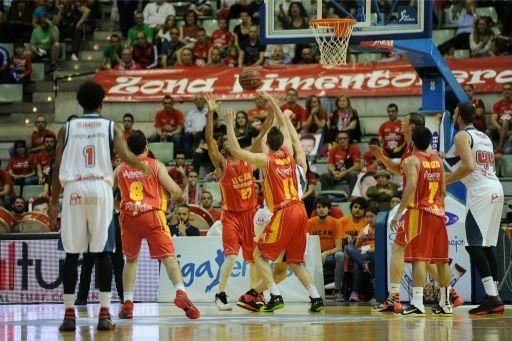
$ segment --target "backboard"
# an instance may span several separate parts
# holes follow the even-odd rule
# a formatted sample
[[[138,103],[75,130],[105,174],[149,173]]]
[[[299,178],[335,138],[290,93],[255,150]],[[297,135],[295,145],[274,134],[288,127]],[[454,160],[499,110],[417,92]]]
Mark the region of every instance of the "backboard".
[[[357,44],[363,41],[385,40],[431,38],[432,8],[434,0],[391,0],[387,1],[367,0],[265,0],[264,4],[261,9],[260,32],[261,41],[266,44],[280,44],[313,43],[315,39],[312,31],[309,27],[309,20],[317,18],[355,18],[357,22],[349,44]],[[292,23],[284,17],[292,17],[296,14],[303,17],[308,16],[305,21],[298,20]]]

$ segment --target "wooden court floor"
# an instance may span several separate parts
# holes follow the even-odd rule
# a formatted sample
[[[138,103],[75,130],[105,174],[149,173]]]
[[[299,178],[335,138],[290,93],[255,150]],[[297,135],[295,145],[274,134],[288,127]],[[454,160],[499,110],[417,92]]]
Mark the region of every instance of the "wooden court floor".
[[[0,305],[0,340],[138,340],[202,340],[206,341],[223,340],[229,341],[248,340],[294,340],[387,340],[392,341],[411,340],[415,341],[432,340],[480,340],[485,341],[512,340],[512,306],[507,306],[506,314],[471,317],[466,313],[472,306],[465,306],[457,308],[453,317],[449,318],[433,317],[429,315],[425,318],[404,318],[396,317],[391,314],[371,314],[369,306],[356,305],[328,306],[324,314],[308,314],[306,304],[287,304],[285,309],[269,314],[251,313],[235,307],[233,311],[219,312],[213,304],[200,305],[201,319],[192,321],[186,318],[182,311],[168,304],[140,303],[135,305],[134,320],[120,320],[115,317],[116,331],[99,333],[96,329],[98,304],[78,308],[77,332],[59,333],[58,328],[63,316],[63,306],[58,304],[18,305]],[[117,316],[119,304],[114,303],[110,312]]]

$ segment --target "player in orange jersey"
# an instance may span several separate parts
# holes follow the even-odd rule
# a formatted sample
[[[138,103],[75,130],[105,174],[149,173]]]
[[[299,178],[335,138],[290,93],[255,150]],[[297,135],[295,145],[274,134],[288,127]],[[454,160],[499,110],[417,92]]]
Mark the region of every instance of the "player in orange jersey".
[[[224,139],[219,147],[213,137],[213,116],[217,108],[216,99],[211,95],[205,95],[208,107],[207,120],[205,130],[205,137],[210,158],[215,168],[215,174],[220,186],[222,198],[222,240],[225,258],[220,270],[219,287],[215,297],[215,302],[220,310],[229,310],[233,307],[228,303],[225,291],[228,279],[230,275],[240,249],[242,250],[244,260],[250,263],[250,274],[251,286],[256,284],[256,270],[254,266],[253,254],[255,245],[254,237],[253,220],[256,211],[257,197],[252,167],[248,162],[236,159],[232,155],[226,139]],[[261,139],[272,123],[273,115],[269,114],[258,136],[250,149],[254,151],[260,144]],[[263,304],[262,296],[258,301]],[[226,121],[229,125],[230,121]]]
[[[116,170],[114,183],[119,187],[121,195],[120,212],[120,221],[122,229],[122,242],[123,252],[126,257],[126,262],[123,273],[124,295],[125,300],[118,316],[123,319],[133,319],[133,295],[137,269],[138,257],[142,240],[146,238],[149,248],[151,258],[157,259],[163,263],[171,280],[176,288],[176,296],[174,300],[174,304],[185,311],[187,318],[196,319],[200,317],[200,313],[190,300],[186,294],[181,271],[175,255],[175,250],[165,215],[167,204],[167,191],[178,201],[183,200],[183,194],[180,188],[168,174],[166,167],[158,160],[148,157],[148,148],[146,138],[142,131],[136,130],[128,138],[127,143],[130,150],[136,155],[138,160],[147,164],[151,170],[151,174],[148,178],[141,172],[123,162]]]
[[[405,251],[405,262],[412,262],[413,280],[413,297],[410,305],[401,312],[401,316],[425,316],[425,309],[423,305],[423,289],[426,277],[426,263],[433,263],[437,266],[440,288],[440,300],[439,305],[432,308],[432,313],[441,316],[452,316],[452,307],[449,300],[450,270],[448,263],[448,238],[446,226],[444,198],[446,193],[443,164],[438,156],[428,151],[432,137],[430,130],[425,127],[417,127],[413,132],[412,139],[413,153],[403,161],[403,177],[404,189],[402,201],[395,216],[391,222],[391,229],[396,230],[399,225],[403,227],[407,244]]]
[[[255,153],[241,149],[235,135],[233,126],[228,124],[227,131],[232,155],[237,158],[249,162],[254,166],[260,168],[264,174],[264,192],[267,205],[273,216],[270,222],[265,228],[258,240],[254,255],[254,260],[263,284],[259,287],[253,288],[245,295],[251,295],[262,292],[267,288],[270,292],[270,300],[266,305],[260,308],[260,312],[270,312],[284,307],[283,299],[275,282],[268,260],[275,261],[283,258],[308,291],[311,299],[310,312],[318,312],[325,309],[324,303],[313,283],[310,274],[304,265],[308,220],[304,205],[298,194],[297,187],[296,164],[292,154],[292,143],[288,129],[280,129],[274,126],[268,131],[266,144],[269,149],[268,154],[262,153]],[[285,117],[279,108],[275,99],[268,95],[263,94],[272,107],[279,126],[286,127]],[[236,116],[233,110],[227,110],[224,116],[226,122],[232,122]]]

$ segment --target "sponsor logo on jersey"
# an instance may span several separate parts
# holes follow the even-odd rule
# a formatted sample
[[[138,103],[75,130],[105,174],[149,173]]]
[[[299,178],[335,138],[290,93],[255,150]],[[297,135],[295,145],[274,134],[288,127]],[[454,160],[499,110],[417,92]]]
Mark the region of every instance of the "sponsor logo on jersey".
[[[459,218],[456,214],[449,212],[445,212],[445,215],[447,219],[446,224],[446,226],[449,226],[455,224],[459,219]]]

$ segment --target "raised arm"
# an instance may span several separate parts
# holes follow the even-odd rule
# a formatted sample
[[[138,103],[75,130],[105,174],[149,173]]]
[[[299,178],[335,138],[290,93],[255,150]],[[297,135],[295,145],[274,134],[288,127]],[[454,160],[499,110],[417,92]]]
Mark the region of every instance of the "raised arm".
[[[114,124],[114,146],[120,158],[124,161],[130,166],[144,172],[146,176],[151,176],[151,171],[148,165],[139,161],[133,153],[129,150],[125,140],[123,134],[122,130],[118,124]]]
[[[307,163],[306,156],[301,143],[299,136],[292,123],[290,118],[293,113],[291,110],[285,110],[284,115],[286,119],[285,120],[286,126],[290,135],[293,148],[295,155],[295,159],[297,164],[303,168],[304,172],[308,171],[307,170]]]
[[[206,94],[205,97],[208,108],[207,119],[205,129],[205,137],[209,155],[214,167],[222,173],[224,172],[224,158],[219,151],[218,146],[214,138],[213,139],[214,121],[213,116],[218,107],[218,104],[215,98],[212,94]],[[232,124],[232,122],[226,122],[226,125]]]
[[[381,162],[387,170],[394,174],[399,176],[401,175],[400,168],[400,164],[394,162],[389,158],[384,155],[383,150],[382,148],[376,145],[370,145],[369,148],[372,153],[377,159],[377,160]]]
[[[270,110],[267,115],[258,135],[255,139],[252,144],[247,150],[254,153],[260,153],[262,152],[261,143],[264,137],[268,131],[272,126],[274,119],[274,115],[272,110]]]
[[[181,202],[183,199],[183,193],[181,189],[169,175],[167,170],[165,166],[158,160],[158,180],[160,183],[166,190],[177,202]]]
[[[262,95],[268,102],[275,116],[277,124],[280,127],[284,137],[283,146],[291,152],[293,151],[293,147],[291,138],[289,130],[287,127],[287,119],[283,114],[275,98],[268,94],[262,92]]]

